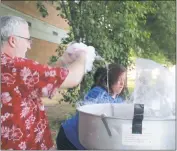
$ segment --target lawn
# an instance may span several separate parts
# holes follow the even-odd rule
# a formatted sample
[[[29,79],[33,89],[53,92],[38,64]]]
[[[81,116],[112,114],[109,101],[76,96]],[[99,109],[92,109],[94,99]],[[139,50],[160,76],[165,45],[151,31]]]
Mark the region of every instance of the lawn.
[[[127,85],[128,85],[128,89],[130,93],[132,93],[134,89],[135,85],[135,83],[134,79],[129,79]]]
[[[60,104],[59,104],[57,99],[56,99],[57,97],[60,98],[59,94],[56,94],[55,98],[51,100],[46,98],[43,98],[43,103],[44,101],[45,108],[48,118],[50,127],[52,134],[53,141],[55,141],[56,136],[58,132],[60,125],[62,122],[63,121],[70,117],[71,115],[75,113],[75,109],[71,104],[63,102]]]

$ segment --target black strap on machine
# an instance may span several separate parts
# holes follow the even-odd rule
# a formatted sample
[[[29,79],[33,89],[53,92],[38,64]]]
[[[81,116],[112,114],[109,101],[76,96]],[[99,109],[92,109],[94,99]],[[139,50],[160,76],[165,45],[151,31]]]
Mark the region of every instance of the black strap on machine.
[[[144,116],[144,105],[142,104],[135,104],[134,107],[134,114],[132,124],[132,134],[142,134],[142,123]]]

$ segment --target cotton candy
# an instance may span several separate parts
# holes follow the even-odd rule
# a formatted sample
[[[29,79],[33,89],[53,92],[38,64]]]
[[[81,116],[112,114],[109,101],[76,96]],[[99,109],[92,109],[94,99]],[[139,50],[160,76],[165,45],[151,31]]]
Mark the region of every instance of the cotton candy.
[[[69,53],[73,53],[77,51],[84,51],[86,52],[86,56],[85,69],[85,73],[89,72],[91,71],[93,67],[93,63],[96,58],[95,48],[92,46],[88,46],[83,43],[73,43],[75,44],[71,44],[67,47],[66,51]]]

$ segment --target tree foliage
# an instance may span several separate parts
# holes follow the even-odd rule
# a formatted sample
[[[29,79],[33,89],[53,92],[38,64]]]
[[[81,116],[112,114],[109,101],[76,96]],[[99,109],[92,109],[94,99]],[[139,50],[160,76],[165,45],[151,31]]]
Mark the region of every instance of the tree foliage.
[[[38,10],[39,10],[40,14],[41,12],[42,17],[44,17],[44,18],[49,15],[47,10],[42,1],[37,1],[36,5]]]
[[[62,0],[58,1],[58,5],[57,10],[59,10],[59,15],[65,19],[67,19],[71,29],[66,39],[63,39],[63,44],[66,44],[72,41],[84,42],[88,45],[91,45],[95,47],[97,52],[109,63],[116,62],[122,64],[127,67],[131,62],[132,54],[137,57],[143,57],[150,58],[156,61],[167,62],[175,63],[176,60],[175,55],[175,36],[176,38],[175,30],[175,26],[176,22],[175,17],[176,14],[175,1],[104,1],[84,1],[80,0],[74,1],[66,1]],[[90,87],[92,82],[93,71],[85,76],[80,89],[82,93],[79,94],[79,88],[69,89],[64,98],[67,101],[73,102],[75,98],[76,101],[83,96],[80,94],[84,94]],[[102,62],[96,62],[94,66],[95,70],[98,66],[105,64]],[[56,51],[60,52],[61,48]]]

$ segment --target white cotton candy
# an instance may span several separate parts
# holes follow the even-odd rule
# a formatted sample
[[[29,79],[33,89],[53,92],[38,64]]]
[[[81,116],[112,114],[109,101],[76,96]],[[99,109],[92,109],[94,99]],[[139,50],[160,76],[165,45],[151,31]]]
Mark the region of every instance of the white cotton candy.
[[[86,63],[85,68],[85,72],[88,72],[92,70],[94,59],[95,61],[96,56],[95,52],[95,48],[91,46],[88,46],[88,47],[87,51],[88,49]]]
[[[82,43],[73,43],[75,44],[71,44],[67,47],[66,51],[70,53],[75,53],[73,52],[82,50],[84,51],[86,48],[87,50],[87,45],[86,45]]]
[[[76,51],[85,51],[87,56],[86,55],[85,69],[85,73],[90,72],[92,70],[94,59],[95,61],[96,56],[95,52],[95,48],[92,46],[88,46],[82,43],[75,43],[70,45],[69,45],[66,50],[68,53],[74,53]]]

